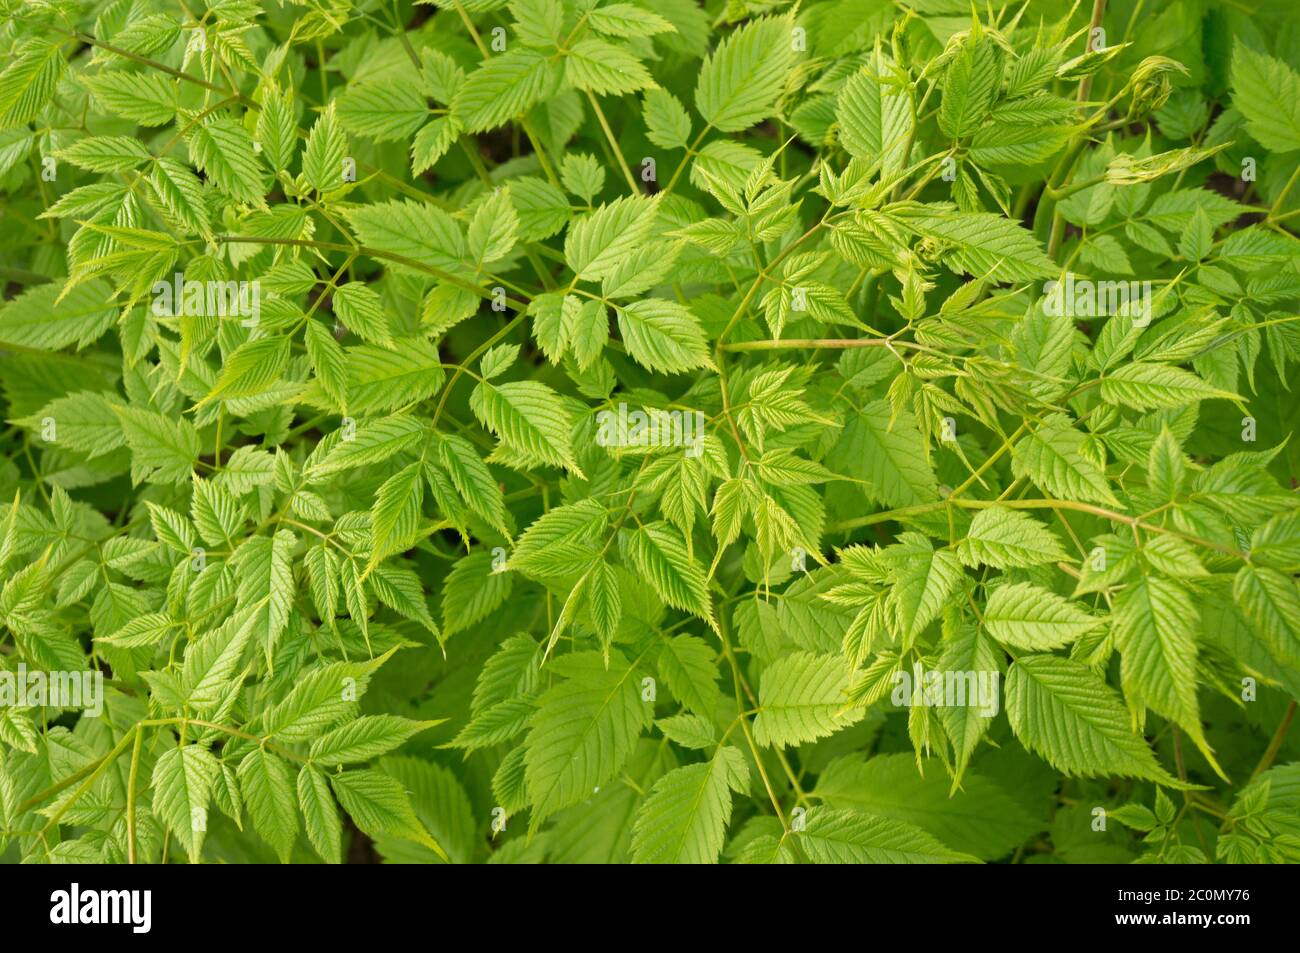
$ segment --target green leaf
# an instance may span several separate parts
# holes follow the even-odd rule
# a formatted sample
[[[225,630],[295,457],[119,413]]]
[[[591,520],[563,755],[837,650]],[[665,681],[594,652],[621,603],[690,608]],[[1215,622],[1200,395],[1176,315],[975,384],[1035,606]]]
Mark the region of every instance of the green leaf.
[[[738,749],[721,745],[710,761],[674,769],[656,781],[638,812],[633,833],[632,854],[634,863],[715,864],[723,844],[732,809],[732,788],[744,793],[748,780],[748,766]]]
[[[568,222],[570,211],[568,201],[558,188],[536,177],[526,176],[511,180],[509,193],[519,220],[519,239],[525,241],[537,241],[557,233]]]
[[[717,744],[717,734],[711,722],[697,715],[682,714],[657,720],[655,724],[663,732],[664,736],[674,743],[690,749],[714,748]]]
[[[131,451],[133,473],[140,479],[166,483],[181,483],[187,481],[200,452],[200,441],[194,426],[182,418],[171,419],[159,413],[138,408],[114,406],[126,442]]]
[[[250,339],[234,350],[226,360],[213,388],[195,407],[202,407],[213,401],[253,396],[264,392],[279,380],[287,365],[290,354],[290,339],[284,336],[269,336]]]
[[[910,754],[877,755],[867,758],[848,756],[833,760],[817,780],[816,797],[829,808],[847,810],[917,826],[952,849],[991,861],[1008,854],[1039,829],[1039,823],[1011,794],[989,777],[972,773],[966,775],[958,792],[950,792],[947,778],[938,766],[927,762],[924,774]]]
[[[350,409],[360,414],[384,411],[417,403],[437,392],[444,378],[441,359],[435,344],[423,339],[408,338],[391,348],[374,345],[363,345],[346,349]]]
[[[1030,432],[1013,447],[1013,471],[1017,477],[1027,477],[1047,493],[1057,498],[1118,506],[1118,501],[1109,487],[1102,466],[1084,452],[1086,438],[1071,426],[1063,415],[1049,415],[1037,429]]]
[[[456,93],[451,105],[451,115],[466,132],[478,132],[499,126],[525,112],[544,95],[554,76],[552,65],[543,52],[525,47],[517,47],[499,56],[491,57],[470,75]]]
[[[901,535],[899,541],[905,548],[905,556],[896,567],[894,574],[894,585],[889,594],[889,603],[900,636],[905,646],[909,646],[940,613],[961,584],[964,574],[958,558],[952,553],[945,550],[934,550],[928,540],[918,534],[909,532]]]
[[[712,629],[717,629],[708,592],[704,570],[690,555],[680,531],[663,521],[643,525],[626,537],[626,552],[632,563],[658,595],[669,605],[691,613],[706,621]]]
[[[1101,398],[1107,402],[1141,410],[1180,407],[1192,402],[1216,398],[1238,400],[1238,395],[1216,388],[1190,372],[1168,365],[1148,363],[1131,363],[1121,367],[1102,378],[1100,386]]]
[[[635,37],[648,36],[668,32],[676,32],[676,28],[669,20],[643,7],[628,3],[619,3],[615,2],[588,11],[587,21],[594,30],[609,35],[623,37]]]
[[[1300,665],[1300,591],[1292,578],[1274,569],[1260,566],[1244,565],[1236,573],[1233,583],[1233,599],[1255,626],[1274,656],[1288,665]]]
[[[1286,153],[1300,150],[1300,75],[1284,62],[1252,49],[1237,37],[1232,50],[1231,79],[1234,106],[1245,116],[1248,131],[1264,147],[1275,152]]]
[[[56,284],[37,286],[0,306],[0,343],[44,350],[58,350],[73,344],[83,347],[99,338],[113,322],[117,312],[109,299],[110,289],[104,281],[91,280],[64,293]]]
[[[640,60],[625,47],[590,37],[578,42],[568,50],[564,59],[566,80],[574,87],[603,95],[620,95],[655,85],[654,81]]]
[[[105,394],[78,392],[52,401],[35,414],[18,422],[23,426],[38,432],[47,418],[58,422],[57,435],[60,445],[86,454],[91,458],[102,456],[124,445],[125,437],[113,404]]]
[[[460,495],[470,509],[494,526],[504,530],[505,503],[501,489],[486,465],[468,441],[457,435],[441,435],[438,443],[439,461],[447,472]]]
[[[952,267],[974,276],[997,281],[1021,281],[1051,277],[1057,273],[1057,269],[1032,234],[1016,222],[997,214],[981,212],[935,212],[927,210],[908,214],[900,220],[906,227],[925,237],[941,241],[951,246],[945,262]]]
[[[290,98],[278,92],[269,92],[263,102],[256,126],[256,142],[274,172],[286,170],[291,164],[297,149],[297,127]]]
[[[370,715],[336,728],[311,743],[310,759],[317,764],[332,766],[368,761],[385,754],[399,747],[416,734],[431,726],[434,722],[422,722],[391,715]]]
[[[598,281],[607,277],[644,242],[654,225],[658,204],[656,200],[642,196],[628,196],[599,207],[595,212],[576,221],[570,228],[565,241],[565,258],[579,280]]]
[[[713,362],[708,352],[705,337],[697,319],[685,305],[665,299],[647,298],[617,308],[618,321],[623,340],[633,358],[644,366],[662,373],[678,373],[698,367],[713,367]]]
[[[656,87],[645,91],[643,99],[643,118],[647,126],[646,136],[654,145],[669,149],[684,148],[690,136],[691,120],[684,107],[673,94],[661,88]]]
[[[33,41],[14,49],[11,45],[9,55],[13,57],[0,75],[0,129],[10,129],[28,124],[43,110],[52,97],[66,67],[60,43]]]
[[[373,569],[383,558],[410,547],[419,534],[423,497],[423,473],[420,463],[412,463],[396,473],[382,484],[377,491],[371,512],[372,546],[367,572]]]
[[[1179,584],[1161,577],[1143,575],[1120,594],[1115,603],[1112,628],[1115,643],[1121,655],[1121,676],[1126,696],[1147,706],[1182,726],[1200,747],[1204,746],[1197,699],[1196,668],[1198,650],[1195,633],[1199,625],[1199,613],[1189,592]]]
[[[360,282],[347,282],[336,289],[332,298],[332,307],[336,315],[348,329],[369,342],[391,347],[394,343],[382,301],[377,293],[370,287]]]
[[[549,667],[563,679],[539,697],[524,746],[525,781],[532,812],[530,827],[535,830],[544,819],[561,809],[586,799],[621,769],[641,731],[649,724],[653,706],[642,700],[637,669],[614,656],[608,670],[600,653],[582,652],[557,657]]]
[[[1102,624],[1103,620],[1088,614],[1075,604],[1047,590],[1025,583],[1012,583],[993,589],[983,613],[983,620],[986,631],[1000,642],[1018,648],[1034,651],[1045,651],[1067,645]]]
[[[516,243],[519,224],[508,189],[502,189],[495,192],[479,206],[469,227],[468,236],[468,251],[471,258],[480,265],[497,261],[509,253]]]
[[[565,156],[560,169],[561,181],[567,190],[590,204],[594,198],[603,188],[606,176],[604,167],[592,156],[586,153],[571,153]]]
[[[759,710],[754,722],[755,741],[762,746],[785,747],[825,737],[855,722],[861,712],[845,711],[849,678],[842,660],[832,655],[816,655],[805,652],[793,652],[776,661],[763,672],[759,688]]]
[[[905,863],[924,864],[974,862],[976,858],[952,850],[918,827],[877,816],[819,806],[808,810],[805,822],[807,827],[797,835],[799,848],[816,864],[888,864]]]
[[[424,275],[427,269],[455,272],[462,266],[466,253],[464,237],[457,223],[445,212],[427,204],[404,199],[356,206],[347,215],[362,244],[398,256],[403,260],[383,259],[386,266],[407,274]]]
[[[841,142],[850,155],[870,161],[880,160],[883,175],[891,175],[901,170],[906,160],[906,151],[914,131],[913,103],[906,91],[890,85],[886,81],[897,67],[890,58],[877,50],[865,66],[851,77],[841,89],[837,99],[836,112]]]
[[[284,760],[262,748],[256,748],[243,758],[238,769],[240,788],[254,828],[275,850],[282,864],[289,862],[298,828],[295,792],[288,765]]]
[[[240,582],[240,605],[253,607],[258,611],[256,617],[268,668],[272,668],[272,657],[275,646],[288,625],[295,594],[292,554],[297,543],[292,533],[282,528],[273,537],[255,536],[243,542],[232,563],[237,571]]]
[[[557,566],[557,555],[576,552],[581,563],[587,566],[595,560],[603,543],[596,544],[597,536],[603,532],[608,522],[608,513],[600,501],[585,499],[556,507],[536,519],[519,538],[509,561],[509,567],[533,576],[545,577],[570,575],[573,570],[568,566]]]
[[[572,448],[571,419],[559,395],[545,385],[531,380],[498,384],[480,383],[472,392],[470,404],[474,414],[501,439],[502,444],[529,461],[556,466],[581,474]]]
[[[159,126],[170,122],[175,116],[177,108],[177,82],[156,73],[115,71],[81,78],[81,82],[89,89],[97,102],[106,110],[116,115],[144,126]]]
[[[792,19],[788,17],[765,17],[747,23],[725,38],[705,61],[700,70],[695,92],[696,108],[710,125],[721,132],[739,132],[768,117],[772,111],[795,62]]]
[[[192,127],[187,140],[191,162],[221,190],[238,202],[253,205],[262,205],[265,188],[252,139],[243,126],[230,119],[220,118]]]
[[[335,116],[335,104],[331,103],[316,119],[308,137],[302,160],[303,175],[309,185],[318,192],[327,192],[344,184],[344,161],[347,148],[346,140]]]
[[[865,480],[864,490],[870,498],[895,507],[927,502],[938,499],[937,480],[922,451],[923,442],[913,415],[905,411],[894,417],[886,400],[869,401],[855,412],[850,412],[840,439],[826,458],[827,465],[836,471]]]
[[[217,629],[191,645],[186,651],[180,679],[180,688],[185,704],[198,712],[213,709],[222,701],[224,694],[231,686],[235,674],[252,638],[257,620],[256,608],[239,612]]]
[[[456,141],[459,133],[459,127],[454,119],[448,116],[432,119],[422,127],[412,141],[410,155],[412,174],[417,176],[433,167],[448,151]]]
[[[444,581],[441,604],[444,630],[447,636],[467,629],[484,619],[507,600],[513,590],[513,580],[510,573],[497,570],[491,552],[474,552],[458,560]]]
[[[151,182],[163,205],[176,221],[186,230],[208,233],[210,229],[209,211],[207,207],[202,184],[189,168],[168,157],[156,159]]]
[[[304,345],[316,376],[322,387],[342,410],[346,410],[348,381],[347,376],[346,358],[342,348],[329,330],[320,322],[308,321],[304,333]]]
[[[1023,568],[1066,560],[1067,556],[1057,536],[1036,520],[1020,511],[995,506],[979,511],[973,519],[966,537],[959,542],[956,552],[964,565],[971,566],[985,565],[1000,569]]]
[[[619,586],[619,578],[611,566],[602,560],[593,566],[586,582],[584,592],[587,608],[593,625],[603,644],[608,645],[614,640],[623,612],[622,596]]]
[[[355,770],[329,776],[330,783],[339,802],[360,830],[374,837],[388,835],[416,842],[432,850],[446,861],[446,854],[417,818],[408,795],[398,781],[388,775],[376,770]]]
[[[411,415],[394,415],[376,419],[359,427],[350,437],[346,434],[311,471],[316,478],[359,467],[375,465],[417,444],[425,435],[425,424]]]
[[[337,101],[338,120],[352,134],[371,138],[378,142],[406,139],[415,134],[429,117],[429,109],[417,86],[402,82],[371,82],[348,87]]]
[[[269,708],[261,718],[264,738],[292,744],[310,740],[334,725],[357,714],[357,701],[364,694],[370,675],[391,655],[391,651],[380,658],[359,662],[331,662],[315,667],[297,680],[294,687],[284,699]]]
[[[982,127],[973,135],[969,153],[971,160],[985,166],[1021,166],[1039,163],[1060,151],[1067,143],[1073,131],[1070,126],[1038,125],[1012,125],[998,124]],[[1105,240],[1111,236],[1099,236]]]
[[[675,698],[688,710],[707,717],[713,714],[721,698],[721,692],[717,685],[717,659],[715,653],[703,639],[688,635],[679,635],[666,640],[658,662],[659,671],[665,683]]]
[[[939,127],[944,134],[955,139],[970,136],[978,129],[990,112],[1002,76],[1002,52],[994,41],[973,31],[962,44],[960,50],[947,66],[942,84],[943,94],[938,115]]]
[[[207,809],[220,765],[211,752],[197,744],[169,748],[160,755],[154,766],[151,783],[153,812],[171,832],[188,855],[191,863],[198,863],[207,827]]]
[[[124,136],[94,136],[82,139],[57,154],[59,158],[90,171],[101,172],[120,172],[135,168],[152,158],[151,154],[138,140]]]
[[[314,848],[326,862],[338,864],[342,862],[342,827],[337,808],[324,774],[317,768],[309,764],[300,769],[297,780],[298,805],[302,812],[306,833]]]
[[[1017,658],[1006,679],[1006,708],[1011,727],[1023,744],[1069,776],[1093,777],[1110,775],[1148,779],[1172,787],[1178,783],[1160,766],[1142,738],[1131,731],[1129,719],[1116,693],[1093,671],[1079,662],[1050,655],[1028,655]]]

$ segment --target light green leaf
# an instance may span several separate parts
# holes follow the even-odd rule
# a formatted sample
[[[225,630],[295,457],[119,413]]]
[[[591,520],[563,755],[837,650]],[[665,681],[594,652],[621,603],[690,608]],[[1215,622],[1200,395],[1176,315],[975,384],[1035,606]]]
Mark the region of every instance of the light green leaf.
[[[167,748],[159,757],[154,766],[151,783],[153,812],[171,832],[188,855],[191,863],[198,863],[207,828],[206,815],[219,765],[212,753],[199,744]]]
[[[589,38],[577,42],[567,53],[564,59],[566,80],[574,87],[603,95],[620,95],[655,85],[643,63],[625,47],[599,39]]]
[[[429,848],[446,860],[446,854],[417,818],[408,795],[398,781],[388,775],[376,770],[355,770],[329,776],[330,783],[340,803],[359,829],[373,837],[388,835],[413,841]]]
[[[546,385],[533,381],[519,381],[499,384],[481,383],[472,392],[470,404],[475,416],[494,432],[505,445],[528,460],[561,467],[581,475],[572,447],[571,419],[560,397]]]
[[[1275,152],[1286,153],[1300,150],[1300,75],[1284,62],[1252,49],[1238,37],[1233,44],[1231,78],[1234,105],[1245,117],[1248,131],[1264,147]]]
[[[432,726],[433,722],[412,720],[392,715],[369,715],[334,729],[314,741],[310,750],[310,758],[315,763],[331,766],[367,761],[385,754],[399,747],[416,734]]]
[[[798,833],[798,845],[815,864],[886,864],[907,863],[924,864],[974,862],[976,858],[949,849],[929,834],[913,825],[877,816],[818,806],[807,811],[805,830]]]
[[[1102,624],[1103,620],[1089,614],[1075,604],[1049,591],[1027,583],[1011,583],[992,590],[983,613],[985,630],[997,640],[1013,647],[1036,651],[1044,651],[1067,645]]]
[[[1057,536],[1035,519],[1020,511],[995,506],[979,511],[972,521],[967,535],[957,546],[957,555],[966,566],[986,565],[1001,569],[1022,568],[1065,560],[1067,556]]]
[[[1027,477],[1055,498],[1099,503],[1117,506],[1118,502],[1108,484],[1102,467],[1091,457],[1084,454],[1085,436],[1070,426],[1068,419],[1060,415],[1049,415],[1037,429],[1030,432],[1013,447],[1013,472],[1019,477]]]
[[[1102,378],[1099,391],[1104,401],[1141,410],[1180,407],[1196,401],[1218,398],[1233,400],[1241,399],[1236,394],[1216,388],[1190,372],[1173,366],[1149,363],[1126,364]]]
[[[429,117],[429,109],[417,86],[403,82],[371,82],[349,86],[337,101],[338,120],[350,133],[370,138],[378,142],[411,138]]]
[[[678,373],[698,367],[713,367],[703,332],[696,317],[683,305],[667,299],[647,298],[617,308],[619,328],[628,351],[643,366],[664,373]]]
[[[337,808],[324,774],[315,766],[308,764],[300,769],[296,784],[299,807],[302,811],[306,833],[313,846],[326,862],[338,864],[342,862],[342,827]]]
[[[579,280],[598,281],[608,276],[644,242],[654,225],[658,204],[656,200],[642,196],[627,196],[599,208],[593,213],[578,220],[571,225],[565,241],[565,258]]]
[[[877,49],[864,67],[851,77],[841,89],[837,101],[836,112],[841,143],[852,156],[872,161],[881,160],[882,175],[891,175],[901,170],[906,160],[906,151],[914,130],[913,105],[907,91],[888,85],[885,81],[896,68],[892,60]]]
[[[1178,784],[1158,763],[1142,738],[1132,732],[1130,721],[1116,693],[1095,672],[1079,662],[1050,655],[1023,655],[1011,666],[1006,685],[1006,709],[1012,729],[1024,745],[1047,760],[1056,769],[1072,776],[1093,777],[1110,775],[1148,779],[1171,786]]]
[[[240,762],[238,776],[244,803],[257,833],[274,848],[282,863],[289,863],[298,828],[295,792],[288,765],[283,759],[261,748],[255,748]]]
[[[691,131],[691,120],[685,109],[677,98],[664,89],[656,87],[646,91],[643,98],[643,118],[647,126],[646,136],[653,144],[662,148],[673,149],[686,147]]]
[[[472,73],[458,90],[451,104],[451,115],[465,131],[473,133],[497,127],[525,112],[544,95],[555,74],[548,58],[540,51],[525,47],[517,47],[501,55],[492,57]]]
[[[618,657],[611,658],[608,670],[600,653],[582,652],[556,657],[549,666],[563,679],[537,699],[537,710],[530,720],[530,730],[524,744],[525,781],[532,812],[530,827],[535,830],[543,820],[560,809],[589,798],[599,786],[614,776],[626,761],[640,732],[649,724],[653,706],[642,700],[637,670]]]
[[[722,132],[739,132],[768,117],[773,110],[795,60],[791,17],[766,17],[750,21],[725,38],[706,60],[700,70],[695,93],[696,108],[710,125]]]
[[[1196,669],[1198,650],[1195,634],[1199,626],[1199,613],[1189,592],[1177,583],[1158,576],[1143,575],[1120,594],[1115,603],[1112,629],[1116,645],[1121,655],[1121,678],[1127,698],[1145,705],[1183,727],[1200,747],[1205,747],[1197,699]]]
[[[849,678],[842,660],[832,655],[816,655],[805,652],[793,652],[774,662],[762,674],[759,689],[759,710],[754,722],[755,741],[763,746],[784,747],[825,737],[855,722],[861,715],[861,711],[845,711]]]
[[[633,564],[659,596],[669,605],[700,617],[716,630],[717,624],[714,618],[703,568],[690,555],[680,531],[665,522],[646,523],[625,537],[627,554]]]
[[[708,864],[716,862],[722,848],[731,814],[733,787],[744,791],[748,775],[748,766],[738,749],[722,745],[708,762],[681,767],[669,772],[656,781],[638,812],[633,833],[632,854],[634,863]]]
[[[262,205],[265,188],[252,139],[242,125],[230,119],[220,118],[192,127],[187,140],[191,162],[221,190],[235,200],[245,204]]]

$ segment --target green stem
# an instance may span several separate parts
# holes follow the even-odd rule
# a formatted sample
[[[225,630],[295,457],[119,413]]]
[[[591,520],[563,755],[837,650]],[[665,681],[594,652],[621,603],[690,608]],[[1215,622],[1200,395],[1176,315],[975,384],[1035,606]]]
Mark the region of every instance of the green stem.
[[[1289,728],[1294,718],[1298,702],[1293,698],[1289,703],[1283,716],[1263,755],[1251,775],[1251,781],[1269,768],[1273,763],[1283,744]]]
[[[640,194],[640,189],[629,167],[604,113],[595,95],[588,90],[587,96],[606,138],[630,189],[633,194]]]

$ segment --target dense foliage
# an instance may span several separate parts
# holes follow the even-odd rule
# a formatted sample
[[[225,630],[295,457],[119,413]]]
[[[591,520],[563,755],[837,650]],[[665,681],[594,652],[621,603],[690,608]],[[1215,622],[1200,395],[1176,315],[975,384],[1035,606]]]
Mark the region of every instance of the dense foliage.
[[[974,4],[964,0],[281,0],[0,0],[0,403],[0,856],[9,861],[962,862],[1294,861],[1300,858],[1300,748],[1287,731],[1300,691],[1300,402],[1290,385],[1299,359],[1300,16],[1283,0]]]

